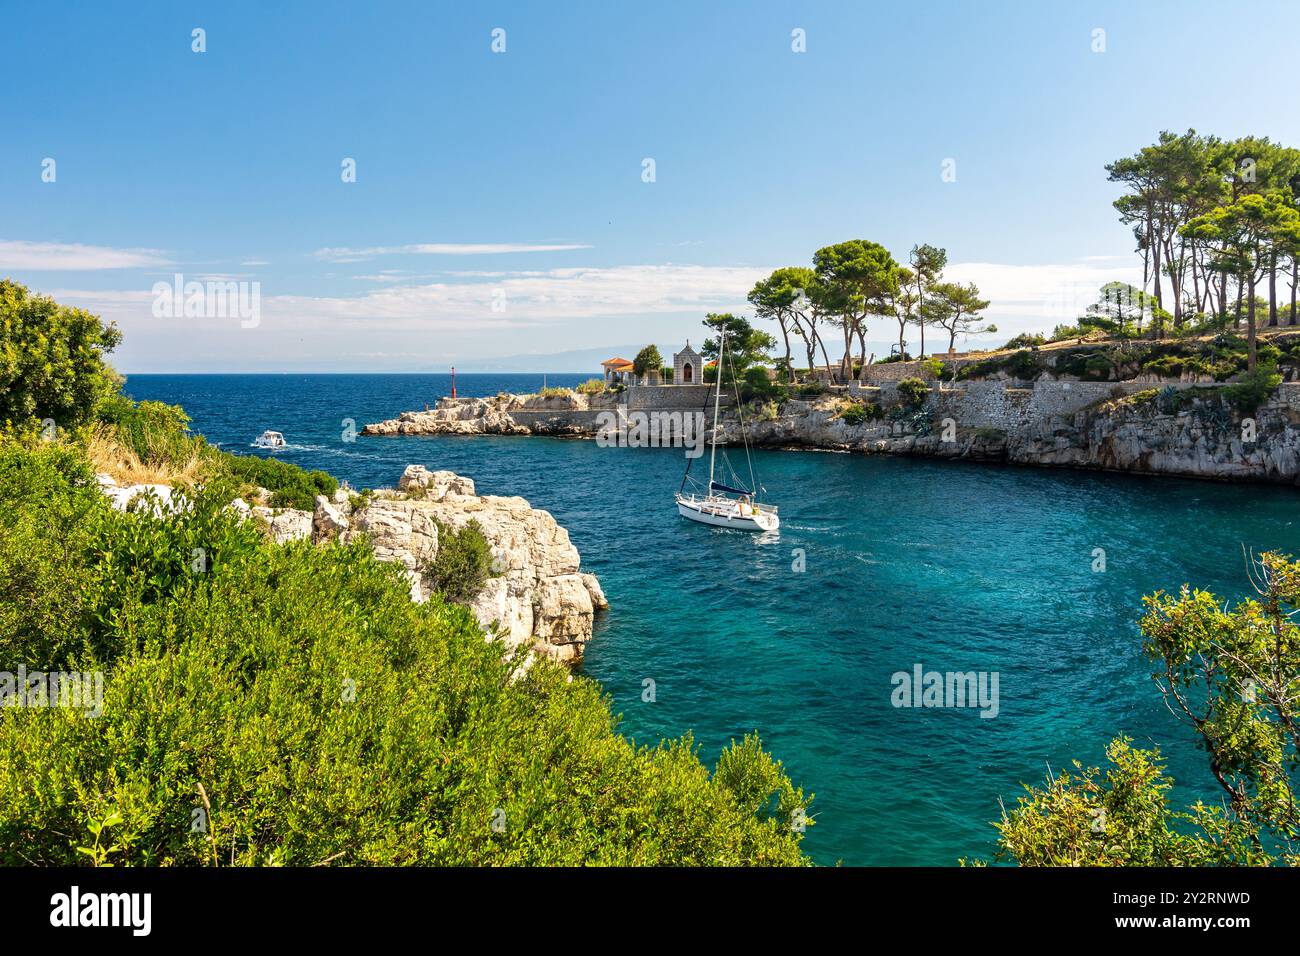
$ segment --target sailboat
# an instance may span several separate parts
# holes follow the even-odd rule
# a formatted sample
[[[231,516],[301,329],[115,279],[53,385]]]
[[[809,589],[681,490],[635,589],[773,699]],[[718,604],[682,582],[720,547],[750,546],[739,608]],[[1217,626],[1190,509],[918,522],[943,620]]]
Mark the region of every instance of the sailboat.
[[[779,529],[778,507],[774,505],[762,504],[757,499],[758,486],[755,480],[742,414],[740,422],[750,480],[747,490],[731,469],[732,485],[716,481],[717,440],[720,400],[726,351],[725,328],[721,334],[713,414],[713,427],[710,438],[709,479],[704,494],[686,493],[687,482],[691,481],[690,468],[692,459],[688,458],[685,475],[675,498],[680,516],[708,525],[749,531],[770,532]],[[737,413],[742,413],[737,389]],[[724,450],[724,462],[730,468]]]

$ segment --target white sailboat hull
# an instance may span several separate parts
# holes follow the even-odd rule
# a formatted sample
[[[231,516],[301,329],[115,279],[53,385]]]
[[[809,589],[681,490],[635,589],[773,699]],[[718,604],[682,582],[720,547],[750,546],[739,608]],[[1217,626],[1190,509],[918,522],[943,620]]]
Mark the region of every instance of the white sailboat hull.
[[[723,498],[692,499],[678,495],[677,504],[681,516],[703,524],[740,530],[761,532],[774,531],[779,528],[779,519],[775,511],[761,510],[755,513],[752,506],[741,505],[734,500]]]
[[[780,527],[776,507],[752,501],[749,493],[714,482],[721,392],[726,354],[726,330],[724,326],[718,348],[717,384],[714,395],[713,428],[710,437],[710,452],[707,494],[703,496],[687,495],[680,491],[674,496],[680,516],[710,526],[755,532],[774,532]],[[742,498],[731,498],[713,493],[720,489],[735,492]],[[759,488],[754,480],[751,461],[750,474],[750,487]],[[683,489],[689,476],[690,465],[688,461]],[[750,448],[745,440],[745,452],[748,461]]]

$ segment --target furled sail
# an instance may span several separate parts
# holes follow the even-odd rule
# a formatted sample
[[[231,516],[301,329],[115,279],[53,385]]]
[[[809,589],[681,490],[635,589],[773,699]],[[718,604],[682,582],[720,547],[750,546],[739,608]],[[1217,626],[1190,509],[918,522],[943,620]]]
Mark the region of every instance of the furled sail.
[[[712,481],[710,486],[712,491],[719,491],[742,495],[752,495],[752,492],[741,488],[732,487],[716,481]]]

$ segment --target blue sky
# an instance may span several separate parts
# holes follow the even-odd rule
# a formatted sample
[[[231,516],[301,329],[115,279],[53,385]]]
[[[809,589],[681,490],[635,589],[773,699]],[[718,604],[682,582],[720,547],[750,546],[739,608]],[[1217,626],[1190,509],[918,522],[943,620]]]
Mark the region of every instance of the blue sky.
[[[126,335],[114,362],[125,371],[490,369],[502,357],[537,355],[536,369],[564,366],[552,353],[697,338],[705,311],[741,308],[753,279],[778,265],[808,264],[816,247],[852,237],[878,240],[901,258],[919,241],[948,248],[951,278],[974,281],[991,297],[1000,335],[1063,321],[1079,297],[1110,278],[1133,278],[1132,238],[1114,214],[1103,165],[1152,141],[1161,129],[1261,135],[1300,145],[1300,110],[1294,109],[1294,3],[862,3],[445,3],[10,4],[0,34],[0,273],[116,320]],[[258,282],[258,320],[154,316],[154,283],[183,279]],[[206,30],[206,53],[192,52],[192,29]],[[343,159],[356,160],[356,182],[341,181]],[[805,30],[807,52],[791,51],[793,29]],[[493,29],[505,29],[505,53],[491,52]],[[655,182],[643,182],[643,159],[655,160]],[[1105,53],[1092,52],[1096,28],[1105,29]],[[956,181],[942,181],[944,160],[955,160]],[[41,181],[46,158],[55,160],[55,181]],[[877,342],[896,337],[880,322]]]

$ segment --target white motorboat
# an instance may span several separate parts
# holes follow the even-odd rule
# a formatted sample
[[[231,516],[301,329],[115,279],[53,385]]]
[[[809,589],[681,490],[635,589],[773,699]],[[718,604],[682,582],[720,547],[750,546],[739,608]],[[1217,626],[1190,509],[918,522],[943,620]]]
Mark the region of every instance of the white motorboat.
[[[710,435],[710,462],[708,483],[702,494],[686,492],[686,485],[691,479],[689,458],[682,484],[675,496],[679,514],[693,521],[713,526],[760,532],[776,531],[779,527],[778,507],[774,505],[759,503],[757,493],[760,489],[755,480],[738,394],[737,405],[749,474],[749,489],[740,486],[740,480],[731,469],[731,485],[716,481],[717,438],[720,398],[726,352],[725,329],[721,333],[713,415],[713,429]],[[729,467],[724,450],[724,462]]]
[[[280,449],[286,447],[286,442],[284,437],[281,432],[270,430],[266,430],[252,443],[252,447],[267,449]]]

